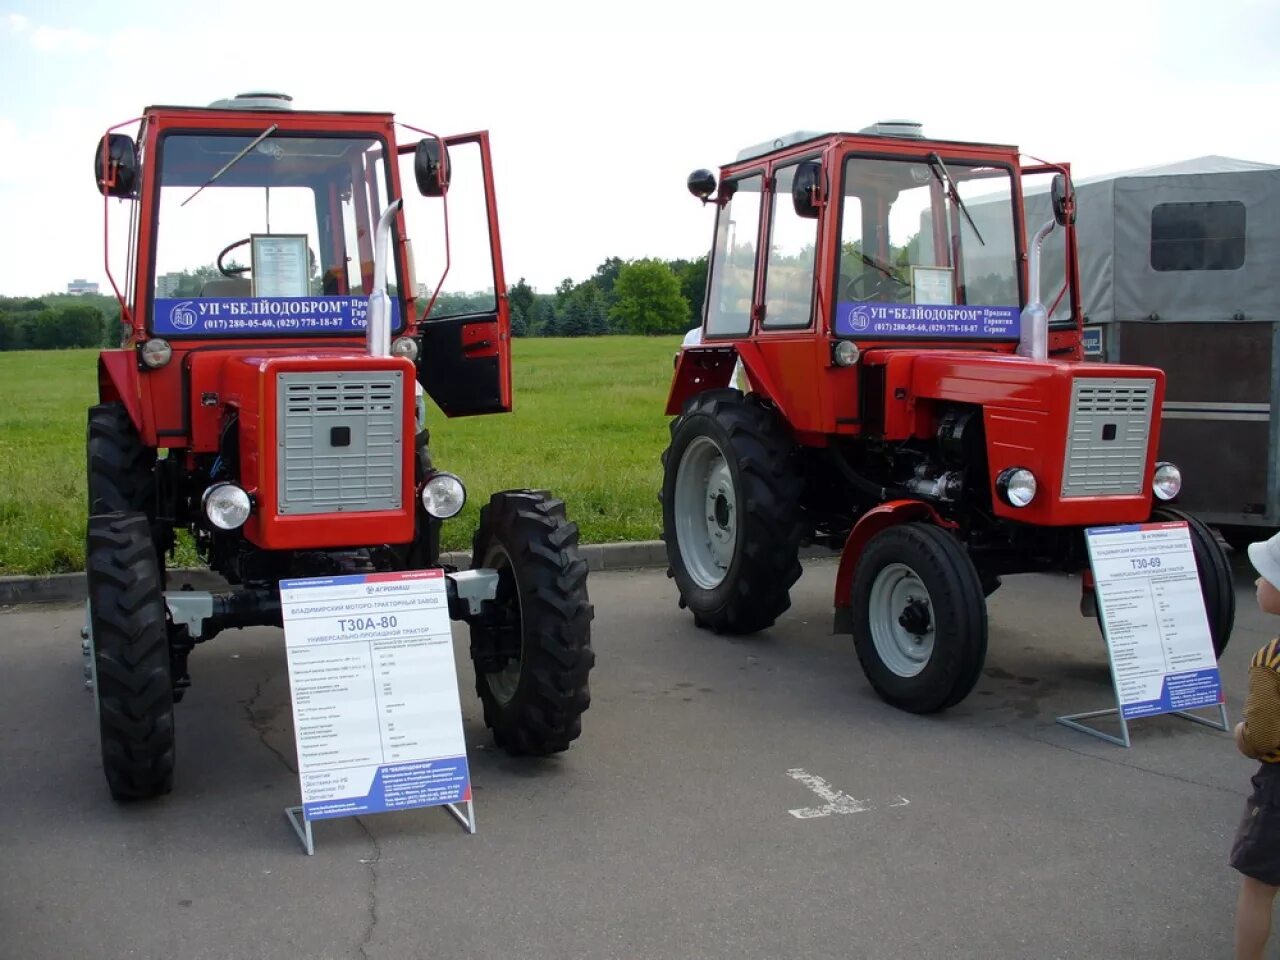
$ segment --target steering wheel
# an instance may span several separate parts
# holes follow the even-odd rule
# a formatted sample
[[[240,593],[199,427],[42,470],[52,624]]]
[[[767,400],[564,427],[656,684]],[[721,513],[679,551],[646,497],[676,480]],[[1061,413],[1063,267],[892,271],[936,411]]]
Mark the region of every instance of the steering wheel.
[[[223,265],[223,260],[226,255],[233,250],[250,242],[252,238],[246,237],[227,246],[219,253],[216,259],[216,264],[217,268],[222,275],[226,277],[233,278],[250,271],[251,267],[247,266],[235,267],[227,267]]]
[[[910,285],[895,277],[867,270],[859,273],[847,282],[844,287],[844,299],[862,302],[885,298],[893,300],[895,294],[902,290],[910,292]]]

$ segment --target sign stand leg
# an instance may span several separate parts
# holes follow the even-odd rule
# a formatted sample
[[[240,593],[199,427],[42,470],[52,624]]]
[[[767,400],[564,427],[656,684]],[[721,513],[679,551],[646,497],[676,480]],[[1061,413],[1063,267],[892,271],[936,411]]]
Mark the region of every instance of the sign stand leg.
[[[467,812],[465,816],[458,808],[458,805],[453,803],[444,804],[447,811],[461,824],[468,834],[476,834],[476,825],[473,804],[469,799],[466,803]]]
[[[314,854],[314,845],[310,820],[305,817],[302,806],[295,806],[284,809],[285,816],[300,840],[308,857]]]
[[[1055,719],[1061,724],[1126,748],[1131,746],[1127,722],[1117,707],[1101,710],[1063,716]],[[1115,715],[1119,718],[1121,730],[1121,737],[1114,736],[1078,721],[1090,718]]]

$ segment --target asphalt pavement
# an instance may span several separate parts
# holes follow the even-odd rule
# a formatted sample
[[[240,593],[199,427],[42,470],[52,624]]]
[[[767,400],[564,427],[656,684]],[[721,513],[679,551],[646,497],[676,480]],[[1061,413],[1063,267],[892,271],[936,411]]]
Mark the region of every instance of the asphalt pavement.
[[[227,632],[192,655],[193,687],[178,708],[178,771],[174,793],[153,803],[118,806],[110,800],[99,767],[92,694],[82,689],[78,605],[14,607],[0,620],[0,958],[538,958],[737,958],[748,959],[1204,958],[1229,956],[1237,876],[1225,862],[1252,769],[1225,734],[1171,716],[1134,721],[1132,748],[1116,747],[1055,723],[1055,716],[1114,705],[1105,651],[1095,624],[1078,616],[1078,580],[1048,576],[1012,577],[990,600],[992,631],[986,670],[971,696],[944,715],[917,718],[878,701],[861,674],[849,638],[831,635],[832,561],[808,561],[790,610],[772,630],[737,640],[698,631],[661,570],[593,572],[590,579],[597,661],[583,736],[568,753],[546,760],[514,760],[493,749],[475,699],[464,626],[454,629],[479,832],[470,837],[440,808],[315,823],[316,856],[305,857],[282,812],[299,797],[282,633],[268,628]],[[1240,716],[1248,658],[1276,631],[1256,609],[1247,570],[1238,569],[1238,623],[1222,664],[1231,722]]]

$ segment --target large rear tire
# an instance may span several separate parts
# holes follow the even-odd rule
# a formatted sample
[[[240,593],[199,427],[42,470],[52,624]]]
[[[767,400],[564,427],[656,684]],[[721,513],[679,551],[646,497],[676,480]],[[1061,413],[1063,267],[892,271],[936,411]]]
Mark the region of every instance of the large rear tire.
[[[1182,521],[1187,523],[1198,573],[1215,656],[1220,658],[1228,643],[1234,626],[1236,596],[1230,561],[1210,529],[1202,522],[1190,514],[1173,508],[1161,507],[1152,511],[1152,522]]]
[[[885,529],[869,540],[856,568],[852,589],[853,631],[856,653],[869,682],[880,697],[895,707],[914,713],[934,713],[956,705],[968,695],[980,676],[987,649],[987,618],[983,586],[969,555],[954,537],[930,523],[907,523]]]
[[[757,398],[732,389],[716,389],[695,395],[671,425],[671,443],[662,455],[664,474],[662,493],[663,534],[670,569],[682,601],[693,613],[696,624],[719,633],[744,634],[767,628],[790,606],[789,589],[800,576],[799,547],[804,532],[800,503],[803,485],[792,464],[793,440],[777,416]]]
[[[103,768],[112,797],[120,802],[164,795],[172,790],[175,761],[174,704],[161,574],[146,515],[139,512],[116,512],[91,516],[88,521],[87,556],[90,637],[93,655]]]
[[[485,567],[498,570],[497,619],[491,624],[472,623],[472,654],[476,672],[476,689],[483,706],[484,718],[498,745],[512,755],[546,755],[566,750],[581,734],[581,717],[590,705],[588,677],[595,660],[590,641],[590,625],[594,612],[587,593],[587,562],[578,551],[578,527],[567,519],[563,502],[542,491],[521,490],[495,493],[482,509],[473,542],[472,568]]]

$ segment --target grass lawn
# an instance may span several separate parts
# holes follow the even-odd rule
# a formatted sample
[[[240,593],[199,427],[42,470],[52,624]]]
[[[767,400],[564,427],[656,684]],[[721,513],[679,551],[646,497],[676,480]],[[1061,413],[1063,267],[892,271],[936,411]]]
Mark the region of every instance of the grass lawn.
[[[663,409],[679,338],[608,337],[584,339],[523,339],[514,341],[514,410],[511,414],[450,420],[431,406],[432,455],[438,467],[457,473],[467,485],[470,500],[461,516],[444,524],[444,548],[468,550],[479,507],[493,491],[515,487],[546,488],[566,501],[569,518],[579,524],[583,543],[656,539],[660,526],[657,494],[661,480],[660,455],[669,435]],[[96,350],[0,352],[0,575],[57,573],[82,569],[85,514],[85,409],[96,401]],[[192,562],[194,556],[182,549],[176,562]]]

